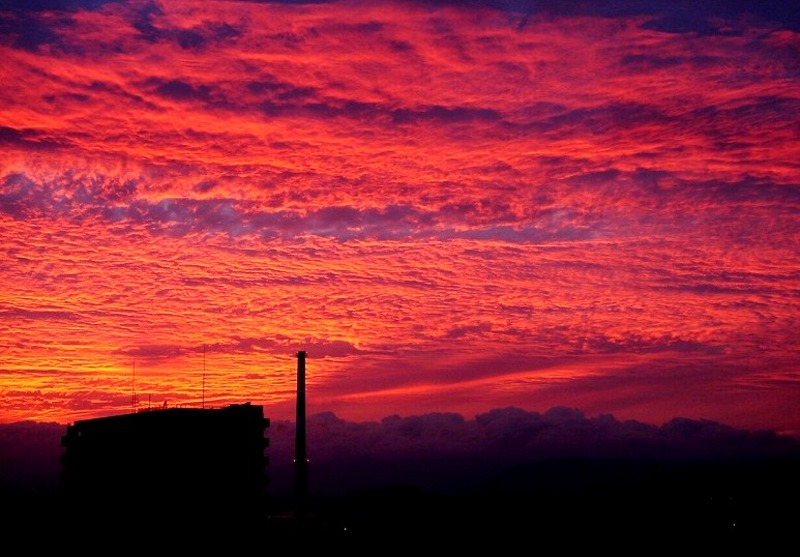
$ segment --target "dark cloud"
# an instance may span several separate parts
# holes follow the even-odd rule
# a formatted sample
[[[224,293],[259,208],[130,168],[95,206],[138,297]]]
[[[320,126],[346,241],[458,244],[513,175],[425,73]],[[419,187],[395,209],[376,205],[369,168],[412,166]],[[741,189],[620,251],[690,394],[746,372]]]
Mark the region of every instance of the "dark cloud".
[[[488,8],[527,14],[570,15],[588,15],[610,17],[646,15],[653,15],[665,31],[682,32],[690,31],[695,32],[709,29],[706,20],[740,17],[746,15],[769,21],[795,26],[800,25],[800,13],[792,2],[783,2],[779,0],[714,0],[696,4],[669,2],[661,0],[634,0],[623,2],[611,0],[577,1],[549,0],[419,0],[420,3],[435,5],[455,5],[467,7]]]
[[[674,278],[663,279],[657,282],[652,288],[656,290],[663,289],[663,290],[679,292],[689,292],[706,296],[724,294],[746,295],[761,294],[765,293],[766,289],[764,285],[757,286],[732,286],[724,284],[716,284],[709,282],[705,282],[711,277],[703,276],[702,278],[696,277],[700,281],[694,282],[691,278],[685,277],[679,282]],[[660,281],[663,285],[658,284]]]
[[[393,122],[397,124],[412,124],[425,121],[441,122],[450,124],[483,121],[493,122],[501,119],[501,114],[493,109],[435,106],[412,110],[394,108],[380,103],[325,96],[314,87],[295,85],[266,75],[244,83],[243,96],[232,92],[240,86],[228,83],[195,83],[189,80],[176,78],[172,79],[150,78],[143,83],[145,89],[149,89],[158,97],[181,102],[198,102],[209,108],[260,113],[269,118],[286,117],[298,117],[327,120],[341,118],[373,122]]]
[[[398,108],[378,103],[322,96],[320,92],[314,88],[305,86],[297,86],[268,77],[247,82],[247,90],[260,98],[256,108],[269,117],[288,116],[302,116],[327,119],[336,118],[346,118],[384,122],[390,122],[395,125],[414,125],[429,122],[448,124],[470,124],[478,122],[494,123],[502,121],[503,113],[491,108],[432,105],[415,108]]]
[[[210,97],[210,89],[205,86],[200,86],[196,87],[189,83],[175,79],[159,83],[154,90],[158,95],[175,100],[202,100],[207,101]]]
[[[138,183],[131,179],[124,180],[114,177],[82,176],[68,175],[43,183],[36,183],[23,174],[13,173],[3,177],[0,198],[0,211],[20,219],[37,213],[55,218],[62,216],[79,219],[86,214],[103,213],[112,221],[124,211],[112,204],[129,201],[137,193]],[[164,216],[155,210],[152,215],[157,219]],[[134,202],[132,212],[141,214]],[[65,186],[69,193],[65,193]],[[106,204],[111,204],[109,209]]]
[[[707,35],[730,34],[734,33],[727,26],[704,19],[698,18],[696,14],[690,13],[675,13],[657,17],[651,20],[642,26],[643,28],[667,33],[682,34],[691,33],[701,35]]]
[[[61,438],[66,432],[64,425],[55,423],[42,423],[30,421],[0,424],[0,491],[7,495],[29,495],[54,489],[58,484],[58,477],[61,467],[60,458],[63,453]]]
[[[301,114],[323,119],[338,118],[372,118],[382,110],[382,106],[376,103],[371,103],[344,99],[328,98],[321,102],[309,103],[294,107],[290,107],[290,110],[297,111]]]
[[[666,70],[674,67],[693,66],[699,69],[712,66],[722,61],[715,57],[704,55],[690,57],[684,56],[663,56],[655,54],[637,54],[624,55],[620,60],[620,65],[633,72],[647,72],[657,70]]]
[[[167,234],[176,238],[194,231],[223,232],[235,237],[251,229],[240,209],[230,200],[213,200],[199,201],[184,199],[165,199],[154,204],[143,201],[136,201],[127,206],[122,205],[97,208],[106,220],[113,222],[143,224],[154,234]]]
[[[15,143],[19,142],[23,135],[21,131],[11,127],[0,126],[0,142],[5,143]]]
[[[29,310],[21,308],[6,308],[0,307],[0,318],[12,318],[19,319],[40,320],[73,321],[80,317],[73,312],[58,310]]]
[[[153,360],[177,358],[189,354],[209,353],[226,354],[267,352],[275,354],[293,354],[300,350],[308,352],[313,358],[344,357],[369,353],[358,349],[351,343],[347,341],[309,338],[301,339],[291,339],[286,337],[270,338],[240,338],[234,337],[231,341],[209,343],[204,346],[188,346],[167,344],[151,345],[143,345],[120,350],[116,352],[131,357]],[[58,317],[36,315],[32,318],[45,318],[58,319]],[[29,312],[37,314],[45,312]]]
[[[495,240],[513,243],[536,243],[552,241],[565,241],[591,239],[597,231],[587,227],[564,226],[556,230],[551,230],[528,226],[515,227],[511,226],[495,226],[497,227],[475,228],[470,230],[442,232],[439,236],[444,239],[451,238],[462,238],[476,240]]]
[[[421,121],[432,121],[450,124],[457,123],[469,123],[477,121],[481,121],[494,122],[502,119],[502,114],[496,110],[490,109],[459,107],[431,106],[418,109],[396,109],[391,112],[392,122],[398,125],[411,124]]]
[[[309,448],[315,487],[321,492],[336,493],[395,484],[411,485],[433,491],[443,492],[475,487],[506,470],[522,464],[567,457],[594,459],[617,459],[677,461],[687,459],[718,460],[800,454],[798,442],[769,432],[747,432],[709,421],[676,418],[661,426],[632,421],[620,421],[609,415],[588,417],[575,408],[555,407],[542,414],[509,407],[480,414],[469,420],[458,414],[438,413],[407,417],[389,416],[378,422],[353,423],[342,420],[329,412],[309,416]],[[294,428],[290,422],[274,421],[271,428],[270,461],[276,480],[280,479],[284,490],[289,486]]]
[[[141,7],[134,15],[132,26],[139,31],[144,39],[150,42],[161,41],[175,42],[182,50],[195,51],[201,51],[209,47],[236,40],[243,35],[245,29],[226,22],[211,21],[207,20],[193,26],[184,28],[177,27],[173,28],[156,25],[156,18],[164,14],[162,7],[154,1]]]
[[[468,336],[475,335],[479,337],[486,333],[490,332],[492,329],[492,324],[487,322],[474,325],[469,325],[453,328],[448,331],[445,336],[450,339],[456,339]]]
[[[13,173],[4,178],[3,183],[2,193],[0,193],[0,211],[16,219],[22,219],[31,216],[35,213],[42,213],[46,211],[47,203],[43,196],[39,195],[40,190],[36,183],[23,174]]]
[[[303,349],[308,352],[309,356],[321,358],[328,357],[344,357],[348,356],[368,353],[357,348],[350,342],[338,340],[329,341],[312,340],[304,342],[300,345]]]
[[[184,102],[194,102],[199,103],[209,108],[227,110],[239,110],[246,109],[237,101],[231,101],[223,87],[218,84],[196,84],[186,80],[178,79],[170,79],[150,78],[145,83],[145,87],[150,89],[157,97],[173,101]],[[183,132],[194,139],[208,138],[208,134],[201,133],[190,129]]]
[[[703,134],[713,138],[725,139],[724,143],[716,146],[722,150],[736,149],[749,143],[741,143],[742,124],[746,123],[748,129],[755,133],[769,122],[780,127],[791,122],[800,109],[800,100],[783,96],[765,95],[752,97],[732,108],[725,108],[717,106],[702,106],[691,111],[686,118],[681,120],[682,126],[676,126],[679,130],[684,127],[702,130]]]
[[[380,209],[358,209],[351,207],[324,207],[304,215],[294,211],[281,211],[271,212],[254,209],[252,203],[223,199],[200,200],[178,199],[168,199],[153,203],[137,201],[128,206],[122,205],[96,208],[106,220],[123,223],[128,221],[148,226],[153,234],[164,233],[174,236],[182,236],[194,231],[226,233],[233,237],[245,234],[256,234],[263,237],[285,237],[300,234],[311,234],[346,240],[354,238],[374,238],[387,239],[416,236],[421,233],[420,227],[431,220],[430,216],[408,206],[390,206]],[[22,196],[16,196],[15,203],[23,203]]]
[[[773,177],[759,177],[745,175],[735,181],[687,179],[672,171],[642,168],[624,172],[613,168],[601,170],[579,171],[564,181],[574,187],[595,194],[598,199],[614,200],[617,205],[610,203],[605,207],[611,210],[617,209],[634,215],[643,209],[661,208],[658,213],[649,212],[644,216],[651,221],[667,222],[673,219],[684,219],[689,213],[702,212],[704,222],[725,221],[736,216],[732,211],[739,211],[744,208],[770,208],[786,214],[796,213],[800,208],[800,189],[791,184],[777,183]],[[594,226],[601,226],[602,222],[590,218]],[[787,231],[793,227],[786,221]],[[668,208],[678,209],[671,212]]]
[[[630,103],[613,103],[591,108],[579,108],[556,115],[532,125],[542,131],[551,133],[553,137],[568,137],[575,133],[589,133],[595,135],[613,135],[622,130],[636,128],[645,124],[649,125],[657,122],[663,124],[669,123],[670,119],[652,106]]]
[[[636,354],[666,352],[672,351],[688,353],[720,354],[724,352],[722,347],[710,345],[695,341],[683,339],[670,335],[651,338],[645,337],[639,334],[629,333],[619,338],[611,338],[602,334],[597,334],[591,337],[579,337],[575,342],[581,351],[608,353],[623,353]]]
[[[94,416],[99,415],[98,412],[109,414],[109,408],[126,408],[130,406],[132,397],[128,394],[122,394],[118,392],[112,392],[92,390],[93,391],[77,391],[69,393],[66,405],[71,411],[78,411],[81,415]]]
[[[334,2],[337,0],[229,0],[232,1],[242,1],[247,3],[270,4],[296,4],[300,5],[307,4],[322,4]]]
[[[211,191],[216,188],[220,183],[216,180],[210,179],[200,180],[193,188],[193,191],[200,193],[207,193]]]
[[[44,134],[35,130],[25,129],[18,129],[4,126],[0,126],[0,145],[4,145],[12,147],[19,148],[34,152],[51,150],[62,146],[61,142],[55,141]]]
[[[167,359],[175,358],[185,354],[190,351],[185,347],[177,345],[161,344],[163,345],[145,345],[119,350],[118,353],[132,357],[150,360]]]
[[[279,80],[273,76],[265,75],[258,80],[254,80],[246,82],[246,87],[249,92],[255,95],[274,94],[282,100],[288,100],[294,97],[305,98],[314,95],[316,90],[312,88],[299,88],[287,82]]]
[[[26,11],[72,11],[95,10],[107,4],[114,3],[120,3],[125,0],[3,0],[1,7],[4,9]]]
[[[133,25],[136,30],[139,31],[142,37],[149,42],[155,42],[163,36],[161,30],[154,25],[155,17],[165,14],[158,3],[154,1],[150,1],[142,6],[142,8],[137,12]]]
[[[226,23],[220,23],[207,21],[188,29],[176,31],[176,40],[181,48],[189,50],[193,50],[200,49],[208,45],[236,38],[242,36],[242,30]]]
[[[300,350],[304,350],[311,356],[316,358],[335,357],[343,357],[366,353],[356,348],[352,343],[340,340],[302,339],[295,340],[283,337],[275,339],[259,338],[237,338],[233,342],[208,344],[206,351],[224,353],[240,352],[247,353],[257,351],[266,351],[277,354],[286,353],[295,353]]]
[[[59,48],[64,46],[56,30],[61,27],[67,27],[75,25],[69,17],[63,16],[46,20],[27,13],[0,12],[0,35],[2,42],[8,43],[14,48],[35,52],[44,45],[50,45]]]

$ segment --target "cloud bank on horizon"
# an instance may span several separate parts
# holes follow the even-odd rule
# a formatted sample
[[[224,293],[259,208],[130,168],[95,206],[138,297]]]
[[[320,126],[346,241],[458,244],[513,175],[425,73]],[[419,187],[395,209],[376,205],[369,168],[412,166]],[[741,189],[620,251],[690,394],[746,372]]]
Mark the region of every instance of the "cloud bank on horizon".
[[[645,465],[725,464],[795,461],[800,455],[800,440],[766,431],[748,431],[705,420],[677,418],[658,426],[632,420],[620,421],[609,415],[589,417],[575,408],[555,407],[540,413],[511,407],[493,409],[469,419],[457,413],[436,413],[408,416],[388,416],[380,421],[350,422],[328,411],[308,416],[308,451],[312,492],[319,496],[336,496],[403,486],[443,494],[505,487],[494,482],[529,465],[550,462],[585,462],[599,474],[604,462],[632,473],[625,463]],[[49,495],[59,489],[60,458],[65,452],[60,442],[67,429],[64,424],[23,421],[0,425],[0,491],[12,495]],[[269,438],[267,471],[270,495],[280,496],[291,495],[294,484],[295,426],[291,420],[272,420],[264,435]],[[554,479],[540,468],[539,473],[523,474],[521,483],[504,488],[523,490]]]
[[[0,421],[63,421],[127,411],[135,404],[223,404],[251,399],[275,418],[293,416],[295,350],[309,352],[309,408],[359,421],[440,411],[474,415],[508,405],[535,411],[562,405],[654,424],[677,416],[712,420],[745,428],[800,433],[800,343],[796,334],[800,312],[800,92],[800,16],[778,2],[722,2],[696,8],[667,2],[417,2],[298,2],[38,0],[5,2],[0,10],[0,251],[0,349]]]

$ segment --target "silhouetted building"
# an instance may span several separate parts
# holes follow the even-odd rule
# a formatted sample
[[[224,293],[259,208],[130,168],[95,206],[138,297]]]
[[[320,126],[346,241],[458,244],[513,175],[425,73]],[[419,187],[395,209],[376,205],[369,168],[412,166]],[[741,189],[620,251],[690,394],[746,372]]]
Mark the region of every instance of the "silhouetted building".
[[[167,408],[79,421],[69,426],[62,441],[65,451],[62,457],[62,484],[66,499],[77,515],[73,520],[100,523],[134,519],[151,524],[191,524],[197,533],[207,533],[209,528],[230,526],[249,527],[263,519],[267,479],[266,432],[270,421],[263,416],[263,407],[246,403],[217,409],[197,408]]]

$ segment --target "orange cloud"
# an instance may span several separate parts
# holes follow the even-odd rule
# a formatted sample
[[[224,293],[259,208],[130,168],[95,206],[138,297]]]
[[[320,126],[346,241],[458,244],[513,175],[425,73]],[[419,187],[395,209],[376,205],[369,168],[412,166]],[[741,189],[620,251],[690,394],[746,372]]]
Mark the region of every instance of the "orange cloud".
[[[63,11],[27,9],[16,3],[2,14],[4,71],[0,86],[0,341],[3,351],[0,420],[73,418],[129,410],[134,365],[139,398],[185,404],[252,401],[291,416],[295,350],[309,350],[311,404],[352,419],[431,409],[480,412],[502,404],[534,409],[561,404],[658,422],[675,415],[800,431],[794,393],[799,252],[797,138],[796,28],[777,19],[698,13],[688,22],[639,9],[605,15],[600,8],[567,15],[552,7],[520,11],[505,3],[327,2],[72,2]],[[742,400],[742,412],[724,402]]]

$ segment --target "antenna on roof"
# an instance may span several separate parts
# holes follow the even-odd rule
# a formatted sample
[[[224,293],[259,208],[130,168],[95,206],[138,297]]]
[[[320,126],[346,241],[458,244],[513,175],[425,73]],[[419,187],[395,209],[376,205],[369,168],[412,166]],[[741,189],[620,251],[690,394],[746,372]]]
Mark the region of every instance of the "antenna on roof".
[[[205,385],[206,363],[206,346],[204,343],[203,348],[203,366],[202,387],[202,391],[201,408],[204,408]]]

